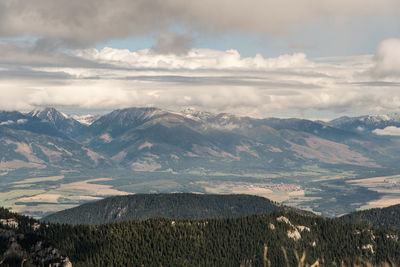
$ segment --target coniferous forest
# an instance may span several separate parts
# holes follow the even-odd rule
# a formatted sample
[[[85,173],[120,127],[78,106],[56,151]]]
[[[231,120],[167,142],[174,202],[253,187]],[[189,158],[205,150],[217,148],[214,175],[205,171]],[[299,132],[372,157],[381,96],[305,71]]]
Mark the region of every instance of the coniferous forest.
[[[1,209],[1,218],[18,221],[18,227],[0,225],[2,235],[1,241],[2,266],[10,266],[25,261],[27,266],[59,263],[62,267],[71,262],[73,266],[400,266],[400,246],[399,242],[400,230],[385,228],[376,228],[366,225],[345,223],[339,220],[310,215],[287,209],[278,209],[270,213],[239,217],[189,220],[166,218],[153,218],[141,220],[120,221],[97,225],[75,225],[40,222],[30,218]],[[7,238],[4,231],[13,232],[22,253],[9,254],[12,240]],[[39,251],[32,250],[40,241],[41,247]],[[46,251],[53,251],[52,257],[47,256]]]

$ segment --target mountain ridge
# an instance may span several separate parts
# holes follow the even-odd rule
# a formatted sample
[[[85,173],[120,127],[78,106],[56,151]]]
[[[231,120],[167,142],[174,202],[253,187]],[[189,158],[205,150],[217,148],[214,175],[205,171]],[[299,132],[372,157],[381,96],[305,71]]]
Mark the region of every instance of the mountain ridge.
[[[279,209],[284,209],[284,207],[265,198],[248,195],[226,195],[179,193],[170,193],[168,194],[139,194],[124,196],[116,196],[97,201],[87,203],[77,207],[52,214],[42,219],[42,221],[56,223],[83,224],[101,224],[118,221],[133,220],[139,219],[143,220],[151,218],[192,219],[230,218],[260,214],[268,214]]]

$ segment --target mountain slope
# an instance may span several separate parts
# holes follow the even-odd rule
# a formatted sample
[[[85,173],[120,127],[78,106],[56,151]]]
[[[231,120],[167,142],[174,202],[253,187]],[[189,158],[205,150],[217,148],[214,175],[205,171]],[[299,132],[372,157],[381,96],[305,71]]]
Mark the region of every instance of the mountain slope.
[[[27,115],[38,119],[42,122],[47,123],[53,127],[58,131],[64,134],[70,138],[74,138],[80,135],[84,130],[87,126],[64,114],[58,111],[54,108],[45,108],[41,109],[35,110],[27,114]]]
[[[222,114],[184,113],[169,112],[154,108],[128,108],[130,109],[117,110],[105,115],[89,126],[88,131],[85,136],[79,137],[91,148],[100,153],[104,153],[117,163],[137,171],[152,171],[181,170],[190,165],[195,161],[203,168],[214,169],[220,168],[212,162],[226,162],[226,166],[230,166],[233,162],[258,168],[272,168],[282,170],[301,168],[305,164],[321,163],[326,164],[341,164],[372,167],[378,167],[382,162],[374,162],[382,158],[381,153],[370,144],[377,141],[365,138],[361,135],[307,120],[289,119],[257,119],[226,114]],[[384,146],[379,142],[380,147]]]
[[[282,208],[269,200],[261,197],[246,195],[210,195],[188,194],[144,194],[112,197],[106,199],[85,204],[71,209],[65,210],[55,213],[43,218],[43,221],[74,224],[101,224],[116,221],[153,218],[160,217],[183,219],[225,218],[233,217],[246,216],[256,214],[268,214],[278,209]]]
[[[31,115],[21,113],[17,111],[0,111],[0,127],[13,129],[16,130],[23,130],[31,132],[38,134],[41,134],[49,136],[55,136],[65,138],[68,136],[58,130],[52,125],[46,121],[42,121],[40,118],[29,116]]]
[[[55,168],[63,170],[82,168],[94,168],[101,165],[110,166],[105,158],[99,154],[69,139],[53,136],[47,136],[23,130],[17,130],[4,127],[0,127],[0,171],[9,171],[23,168],[30,169],[42,170],[50,168]]]
[[[84,146],[100,155],[95,157],[111,158],[116,165],[135,171],[182,171],[196,165],[200,168],[215,170],[223,168],[234,169],[239,166],[238,171],[246,166],[252,169],[276,171],[299,170],[305,165],[321,164],[359,166],[375,168],[391,163],[399,158],[399,150],[392,140],[365,136],[312,121],[295,119],[257,119],[226,114],[196,113],[178,113],[152,108],[131,108],[114,111],[99,118],[90,125],[84,125],[51,107],[24,114],[17,112],[0,112],[0,127],[27,131],[37,134],[57,137],[67,141],[71,140]],[[79,156],[75,161],[80,161]]]
[[[388,228],[392,227],[395,228],[400,229],[400,205],[394,205],[384,208],[377,208],[366,210],[354,212],[342,216],[338,219],[344,222],[357,224],[368,225],[377,228]]]
[[[346,224],[330,219],[300,215],[292,211],[276,211],[268,215],[255,215],[247,217],[199,220],[154,219],[119,222],[96,226],[81,225],[77,226],[50,224],[40,229],[39,233],[55,242],[62,253],[69,256],[75,266],[216,266],[312,266],[382,266],[393,266],[400,261],[400,245],[397,241],[400,235],[400,231],[378,230],[369,227]]]
[[[367,225],[348,224],[335,219],[306,215],[295,210],[279,209],[266,214],[232,218],[221,218],[197,220],[189,220],[158,218],[117,222],[99,225],[77,225],[41,223],[27,217],[12,213],[0,208],[0,253],[7,262],[19,266],[23,257],[32,264],[59,263],[63,266],[70,266],[69,258],[74,266],[260,266],[395,266],[400,260],[400,229],[376,229]],[[171,202],[165,202],[165,208],[173,203],[180,208],[186,207],[185,212],[190,212],[190,208],[195,208],[193,203],[199,200],[198,195],[172,194]],[[227,208],[226,201],[231,202],[232,196],[205,196],[211,201],[203,204]],[[147,204],[141,207],[144,214],[152,211],[146,208],[157,206],[165,199],[165,195],[158,195],[161,201],[154,201],[154,198],[146,198]],[[240,203],[244,206],[249,204],[243,196],[233,196],[237,201],[236,206]],[[172,217],[178,217],[182,210],[172,209]],[[111,202],[118,205],[111,207],[114,212],[120,205],[111,198]],[[68,216],[81,216],[78,214],[69,214]]]

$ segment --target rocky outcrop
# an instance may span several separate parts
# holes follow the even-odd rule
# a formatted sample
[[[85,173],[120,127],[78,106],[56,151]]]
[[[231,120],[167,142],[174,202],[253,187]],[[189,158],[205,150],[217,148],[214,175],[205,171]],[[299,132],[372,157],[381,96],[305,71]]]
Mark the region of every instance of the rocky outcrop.
[[[68,258],[60,254],[57,249],[40,240],[34,240],[39,238],[30,234],[15,233],[17,231],[10,229],[0,229],[0,265],[4,264],[5,265],[13,266],[15,265],[22,266],[27,263],[38,266],[65,267],[72,267],[72,264]]]

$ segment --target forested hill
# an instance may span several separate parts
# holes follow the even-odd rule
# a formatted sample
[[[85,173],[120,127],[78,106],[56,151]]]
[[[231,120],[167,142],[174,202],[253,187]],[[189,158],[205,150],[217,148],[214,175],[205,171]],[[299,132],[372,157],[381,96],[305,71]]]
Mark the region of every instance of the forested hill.
[[[180,220],[160,218],[119,222],[95,226],[50,224],[46,227],[41,227],[38,234],[55,243],[63,254],[68,255],[74,266],[234,266],[396,266],[400,261],[399,230],[375,229],[370,227],[343,223],[337,220],[320,217],[305,216],[292,211],[279,210],[267,215],[255,215],[246,217],[202,220]]]
[[[367,225],[372,226],[378,228],[388,228],[392,227],[395,228],[400,229],[400,203],[399,205],[395,205],[384,208],[377,208],[366,210],[354,212],[343,216],[338,219],[342,221],[351,223]]]
[[[92,202],[73,208],[55,213],[44,218],[43,221],[73,224],[101,224],[116,221],[153,218],[162,217],[166,218],[187,219],[226,218],[245,216],[256,214],[268,214],[278,209],[283,207],[265,198],[256,196],[246,195],[221,195],[181,193],[175,193],[171,194],[142,194],[123,196],[110,197],[99,201]]]
[[[292,210],[277,210],[267,215],[254,215],[245,217],[196,220],[185,220],[162,218],[116,222],[99,225],[75,225],[47,223],[40,223],[26,217],[19,217],[2,209],[0,213],[1,222],[0,229],[2,236],[0,242],[0,266],[39,266],[57,262],[61,266],[106,266],[267,266],[396,266],[400,261],[400,230],[392,229],[377,229],[367,226],[343,223],[335,219],[300,214]]]

